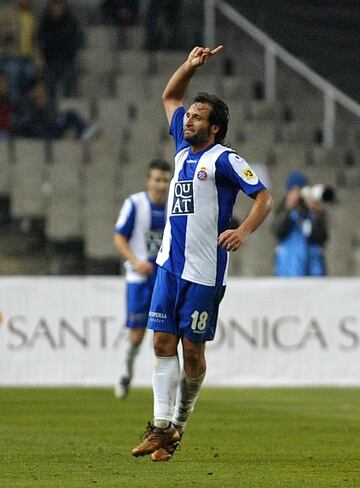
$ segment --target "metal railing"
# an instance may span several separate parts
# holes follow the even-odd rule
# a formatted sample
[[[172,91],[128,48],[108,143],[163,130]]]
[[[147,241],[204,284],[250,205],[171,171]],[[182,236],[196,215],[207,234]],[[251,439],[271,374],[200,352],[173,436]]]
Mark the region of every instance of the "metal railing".
[[[263,46],[264,50],[264,71],[265,99],[269,102],[274,102],[276,95],[276,82],[277,70],[276,61],[278,59],[323,93],[323,115],[322,119],[323,137],[323,144],[328,147],[333,146],[335,141],[336,103],[340,105],[360,119],[360,105],[323,78],[294,56],[287,51],[259,29],[223,0],[204,0],[205,12],[205,18],[204,41],[207,46],[213,46],[216,42],[216,11],[218,11],[230,21],[257,42]]]

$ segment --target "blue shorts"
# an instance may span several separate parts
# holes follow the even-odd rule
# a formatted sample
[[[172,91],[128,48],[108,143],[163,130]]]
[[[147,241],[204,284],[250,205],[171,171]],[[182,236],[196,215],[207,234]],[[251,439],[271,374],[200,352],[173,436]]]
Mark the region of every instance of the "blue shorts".
[[[127,283],[127,315],[126,326],[130,328],[145,328],[147,325],[148,316],[154,284],[154,279],[149,279],[145,282],[141,283]]]
[[[151,303],[148,322],[148,328],[158,332],[165,332],[174,334],[180,337],[185,337],[194,342],[204,342],[213,340],[215,335],[219,305],[224,295],[225,290],[225,286],[207,286],[194,283],[179,278],[159,266]]]

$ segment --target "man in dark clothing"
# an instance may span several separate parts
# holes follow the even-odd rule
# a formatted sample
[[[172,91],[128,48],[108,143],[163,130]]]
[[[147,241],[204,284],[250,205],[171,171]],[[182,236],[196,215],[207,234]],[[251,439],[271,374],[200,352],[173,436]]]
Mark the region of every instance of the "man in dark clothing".
[[[79,113],[74,110],[56,111],[50,102],[43,83],[37,83],[29,92],[22,105],[22,109],[17,118],[17,134],[23,137],[51,139],[58,139],[64,136],[68,130],[73,130],[77,139],[87,140],[99,135],[99,128],[96,124],[90,125],[86,123]]]
[[[100,4],[101,13],[103,18],[106,23],[115,24],[115,25],[128,27],[137,23],[139,11],[139,0],[105,0]]]
[[[145,37],[145,49],[152,51],[159,49],[170,49],[174,50],[179,49],[181,36],[181,30],[183,9],[181,0],[150,0],[146,13],[145,26],[146,26]]]
[[[65,0],[50,0],[40,21],[38,33],[39,46],[45,63],[48,94],[53,99],[55,98],[58,86],[62,86],[64,96],[70,97],[75,95],[76,77],[76,59],[78,51],[81,46],[82,34],[77,21],[71,12]]]

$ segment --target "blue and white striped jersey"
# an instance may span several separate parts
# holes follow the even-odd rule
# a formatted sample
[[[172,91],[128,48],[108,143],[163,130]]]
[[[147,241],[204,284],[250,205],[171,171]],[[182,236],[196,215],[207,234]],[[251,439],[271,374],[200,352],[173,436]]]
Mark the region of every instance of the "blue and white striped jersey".
[[[183,138],[183,123],[186,109],[180,107],[174,114],[171,122],[170,133],[173,137],[176,145],[175,168],[169,191],[167,218],[162,245],[157,258],[157,263],[173,274],[188,281],[209,286],[225,284],[227,279],[228,252],[218,245],[218,236],[228,228],[237,194],[241,189],[247,196],[265,188],[247,162],[232,149],[218,143],[194,154],[188,144]]]
[[[166,210],[166,205],[158,206],[151,202],[146,192],[144,191],[129,196],[125,201],[122,207],[117,221],[115,227],[115,232],[122,234],[127,238],[129,246],[133,253],[140,259],[145,261],[148,260],[155,263],[156,257],[161,244],[165,224]],[[147,281],[147,277],[139,273],[133,269],[130,262],[125,261],[126,279],[129,283],[138,283]]]

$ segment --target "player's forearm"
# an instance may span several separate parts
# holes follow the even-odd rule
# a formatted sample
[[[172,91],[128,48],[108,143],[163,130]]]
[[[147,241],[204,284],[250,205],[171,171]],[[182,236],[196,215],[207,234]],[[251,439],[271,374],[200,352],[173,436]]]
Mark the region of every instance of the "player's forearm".
[[[251,208],[249,213],[243,221],[239,227],[242,233],[248,235],[255,231],[261,224],[269,214],[273,207],[273,198],[268,190],[261,190],[256,196],[253,204]]]
[[[138,262],[138,258],[134,255],[130,248],[128,244],[128,242],[124,236],[120,234],[115,234],[114,237],[114,243],[119,253],[122,257],[128,261],[135,267]]]
[[[168,82],[164,90],[162,97],[164,101],[170,100],[174,100],[180,102],[183,100],[189,83],[197,68],[193,66],[186,60],[177,70],[172,76]]]

